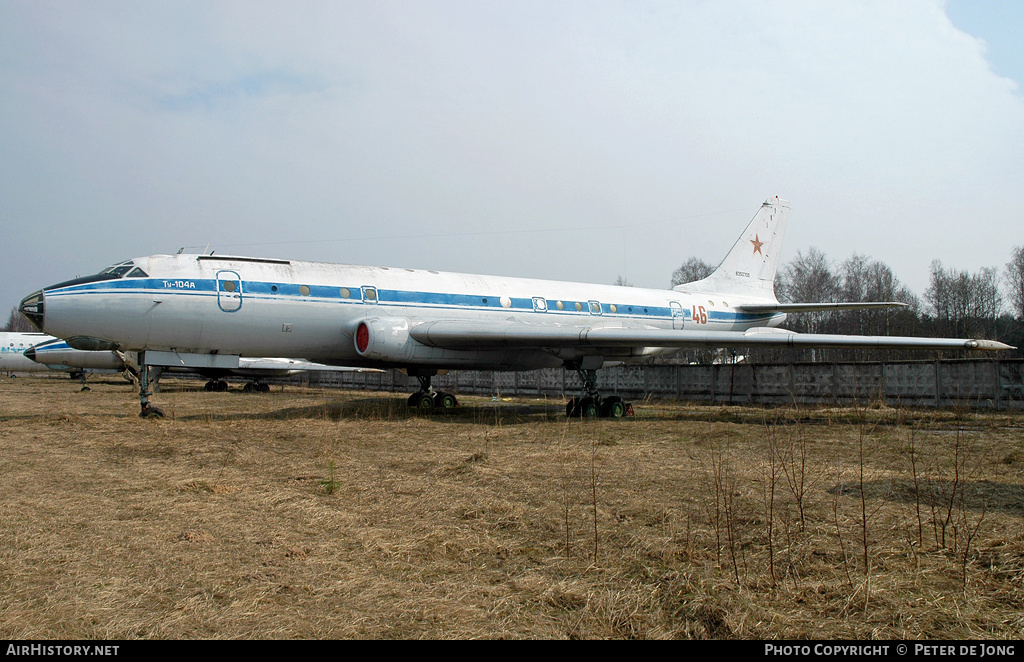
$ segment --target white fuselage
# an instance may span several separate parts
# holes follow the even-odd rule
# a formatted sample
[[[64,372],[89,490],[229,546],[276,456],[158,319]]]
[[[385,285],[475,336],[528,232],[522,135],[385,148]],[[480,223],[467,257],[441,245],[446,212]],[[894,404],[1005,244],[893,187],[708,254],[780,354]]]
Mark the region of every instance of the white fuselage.
[[[569,327],[742,331],[753,327],[778,325],[786,316],[775,313],[744,313],[735,306],[756,301],[728,300],[737,296],[394,268],[222,256],[158,255],[132,260],[137,275],[54,286],[45,290],[45,331],[63,338],[84,337],[113,342],[122,350],[154,350],[201,354],[219,353],[246,356],[290,356],[339,365],[378,367],[433,366],[437,367],[516,370],[552,366],[597,353],[609,364],[676,350],[656,347],[560,348],[460,350],[431,347],[408,340],[407,327],[426,321],[517,322],[531,325]],[[358,324],[372,319],[387,352],[357,352],[354,336]]]
[[[51,335],[34,332],[30,333],[16,332],[0,332],[0,372],[15,372],[46,371],[47,367],[30,359],[23,354],[36,344],[55,339]]]

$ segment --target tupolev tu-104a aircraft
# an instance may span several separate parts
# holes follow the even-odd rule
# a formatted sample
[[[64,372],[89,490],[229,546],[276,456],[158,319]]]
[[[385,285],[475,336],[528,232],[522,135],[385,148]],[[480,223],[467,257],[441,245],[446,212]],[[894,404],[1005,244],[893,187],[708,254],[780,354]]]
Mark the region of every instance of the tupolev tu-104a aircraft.
[[[27,296],[19,309],[38,329],[65,339],[78,349],[138,350],[141,365],[235,368],[245,356],[293,356],[327,364],[402,369],[419,380],[421,388],[409,398],[409,405],[424,408],[456,406],[455,396],[430,389],[431,376],[444,369],[519,370],[561,366],[578,372],[583,382],[581,393],[567,404],[568,415],[621,417],[629,406],[617,396],[602,396],[597,386],[597,372],[601,367],[645,359],[684,348],[808,347],[1002,350],[1012,347],[992,340],[909,337],[800,334],[776,328],[788,313],[903,305],[895,302],[845,303],[778,303],[773,286],[790,205],[777,197],[767,199],[711,277],[665,290],[418,270],[234,256],[182,254],[141,257],[112,266],[101,273],[56,284]],[[140,416],[161,415],[150,403],[146,369],[140,372]]]

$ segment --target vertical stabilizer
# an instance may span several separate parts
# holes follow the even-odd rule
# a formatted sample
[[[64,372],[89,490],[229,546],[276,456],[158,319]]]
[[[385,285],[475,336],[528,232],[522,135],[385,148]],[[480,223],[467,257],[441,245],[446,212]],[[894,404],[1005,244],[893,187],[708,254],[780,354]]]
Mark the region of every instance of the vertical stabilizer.
[[[704,291],[746,295],[751,297],[775,300],[774,281],[790,206],[788,202],[775,196],[766,200],[716,270],[708,277],[702,280],[679,285],[673,288],[680,291]]]

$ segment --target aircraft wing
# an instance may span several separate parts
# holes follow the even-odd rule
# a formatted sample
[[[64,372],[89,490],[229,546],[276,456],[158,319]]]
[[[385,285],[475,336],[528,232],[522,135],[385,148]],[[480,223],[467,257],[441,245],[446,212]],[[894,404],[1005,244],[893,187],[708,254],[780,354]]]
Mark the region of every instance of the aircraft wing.
[[[597,327],[534,325],[511,321],[501,324],[449,320],[422,323],[411,328],[410,334],[415,340],[430,346],[449,349],[520,348],[571,348],[672,347],[687,348],[770,347],[863,348],[900,348],[946,350],[955,349],[996,350],[1015,349],[1008,345],[992,340],[885,336],[864,336],[821,334],[801,334],[781,329],[760,327],[746,331],[704,331],[645,328]]]
[[[900,302],[837,302],[833,303],[782,303],[760,304],[742,304],[737,307],[745,312],[755,313],[792,312],[796,313],[862,309],[889,308],[907,307],[908,304]]]

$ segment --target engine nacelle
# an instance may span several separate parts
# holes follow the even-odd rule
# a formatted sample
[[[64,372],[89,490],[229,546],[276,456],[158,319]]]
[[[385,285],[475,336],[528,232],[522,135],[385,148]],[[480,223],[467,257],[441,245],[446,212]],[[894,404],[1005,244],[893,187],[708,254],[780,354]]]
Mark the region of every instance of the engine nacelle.
[[[429,353],[431,349],[410,337],[408,320],[400,318],[367,318],[359,322],[354,333],[354,344],[357,352],[362,358],[386,362],[401,362],[423,357]]]
[[[542,350],[524,351],[515,348],[507,349],[484,349],[472,350],[443,348],[425,344],[410,336],[410,321],[402,318],[379,317],[363,319],[357,323],[354,333],[354,348],[361,358],[375,362],[381,367],[387,366],[408,368],[434,366],[445,369],[450,369],[464,366],[468,369],[485,369],[504,370],[513,366],[554,367],[563,364],[562,360]]]

